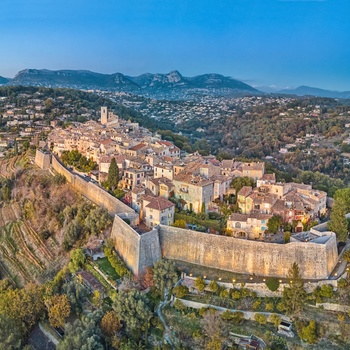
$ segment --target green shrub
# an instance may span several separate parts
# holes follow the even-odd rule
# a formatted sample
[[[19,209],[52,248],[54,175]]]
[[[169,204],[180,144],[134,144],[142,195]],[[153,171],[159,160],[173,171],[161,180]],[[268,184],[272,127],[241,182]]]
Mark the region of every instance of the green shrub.
[[[244,313],[240,311],[237,311],[233,313],[233,319],[234,323],[238,323],[237,324],[241,323],[244,319]]]
[[[173,293],[177,298],[181,298],[189,293],[189,291],[188,287],[183,285],[180,285],[173,288]]]
[[[347,287],[349,283],[348,282],[346,279],[342,278],[338,280],[338,286],[339,288],[343,288]]]
[[[258,313],[256,315],[255,313],[254,320],[257,322],[262,325],[266,324],[267,322],[267,317],[265,315]]]
[[[104,247],[104,253],[112,267],[113,267],[119,276],[122,277],[129,274],[129,271],[124,263],[111,248]]]
[[[277,291],[280,285],[280,283],[278,279],[273,277],[272,278],[268,278],[266,281],[266,285],[269,290],[275,292],[273,291]]]
[[[276,314],[272,314],[270,317],[270,322],[274,324],[275,327],[278,327],[281,322],[281,318],[280,316]]]

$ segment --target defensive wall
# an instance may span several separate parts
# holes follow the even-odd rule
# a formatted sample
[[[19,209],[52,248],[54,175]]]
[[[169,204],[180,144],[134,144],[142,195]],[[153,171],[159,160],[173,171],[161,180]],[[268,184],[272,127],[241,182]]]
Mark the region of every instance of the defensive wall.
[[[40,168],[45,170],[49,169],[51,161],[51,154],[47,152],[41,150],[37,150],[36,153],[35,158],[35,162]]]
[[[107,209],[110,214],[113,215],[117,213],[126,213],[131,216],[135,216],[135,211],[131,208],[116,198],[111,195],[106,191],[100,187],[96,185],[91,182],[85,180],[78,175],[72,173],[57,159],[55,155],[52,155],[52,160],[51,165],[54,170],[58,173],[66,177],[67,181],[72,184],[73,188],[79,192],[97,205]]]
[[[92,183],[86,181],[78,175],[73,174],[61,164],[53,154],[51,162],[52,168],[58,173],[64,175],[74,188],[90,200],[98,205],[107,209],[111,215],[115,215],[111,236],[115,241],[117,252],[134,274],[138,275],[143,272],[145,267],[151,266],[154,262],[163,257],[242,274],[253,274],[263,276],[286,277],[291,264],[295,262],[299,265],[301,274],[304,279],[317,280],[327,279],[336,265],[338,257],[335,234],[322,233],[318,231],[320,242],[292,242],[285,244],[266,243],[204,233],[167,226],[160,225],[148,232],[139,235],[122,217],[128,217],[131,223],[135,222],[137,215],[134,210],[106,192],[106,191]],[[321,237],[325,235],[329,237]]]
[[[153,265],[153,263],[161,258],[161,253],[159,241],[159,235],[157,229],[141,234],[141,235],[137,232],[127,223],[123,219],[117,215],[115,215],[111,236],[115,243],[115,247],[119,255],[134,274],[138,275],[143,273],[145,268]]]
[[[292,263],[295,262],[299,265],[302,278],[307,279],[327,279],[336,265],[338,257],[336,245],[336,238],[334,234],[330,236],[327,242],[321,244],[309,242],[295,242],[286,244],[266,243],[259,242],[203,233],[172,227],[159,225],[159,238],[162,252],[162,256],[171,259],[179,260],[200,265],[244,274],[247,273],[263,276],[286,277],[290,268]]]

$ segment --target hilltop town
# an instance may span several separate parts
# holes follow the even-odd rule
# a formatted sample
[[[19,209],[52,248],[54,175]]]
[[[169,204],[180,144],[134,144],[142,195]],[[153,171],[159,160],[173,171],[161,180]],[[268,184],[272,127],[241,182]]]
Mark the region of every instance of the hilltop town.
[[[48,135],[47,144],[51,151],[59,156],[67,152],[77,151],[83,156],[96,162],[98,168],[91,171],[88,178],[101,184],[107,180],[110,165],[114,157],[119,170],[118,188],[125,192],[124,201],[141,215],[140,219],[150,228],[159,224],[174,225],[175,210],[193,212],[197,214],[211,212],[222,213],[222,205],[232,202],[232,197],[237,195],[236,211],[228,218],[226,231],[236,236],[255,239],[265,237],[268,220],[278,214],[283,220],[280,225],[288,223],[296,232],[300,232],[310,222],[316,222],[327,215],[326,202],[327,194],[322,191],[314,190],[311,185],[276,182],[275,174],[266,174],[264,162],[243,162],[232,160],[219,161],[213,156],[202,156],[198,153],[185,154],[171,142],[162,140],[160,136],[130,121],[125,121],[102,106],[100,122],[90,121],[83,123],[74,123],[65,129],[57,127]],[[244,186],[236,192],[230,185],[235,178],[250,178],[253,186]],[[166,210],[166,215],[161,214]]]

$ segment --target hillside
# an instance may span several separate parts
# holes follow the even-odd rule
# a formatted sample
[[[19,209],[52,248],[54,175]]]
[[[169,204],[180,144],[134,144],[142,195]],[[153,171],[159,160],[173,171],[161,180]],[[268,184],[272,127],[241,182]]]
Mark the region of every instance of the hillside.
[[[4,77],[0,76],[0,85],[8,83],[10,79],[8,79]]]
[[[67,253],[77,241],[81,243],[92,233],[90,221],[107,217],[103,210],[95,207],[72,189],[60,175],[53,176],[50,172],[41,170],[37,167],[31,164],[32,154],[28,152],[7,160],[1,160],[0,169],[0,194],[1,198],[0,215],[0,278],[7,278],[15,285],[23,285],[33,281],[41,283],[52,278],[67,261],[68,257]],[[87,218],[89,225],[84,222]]]

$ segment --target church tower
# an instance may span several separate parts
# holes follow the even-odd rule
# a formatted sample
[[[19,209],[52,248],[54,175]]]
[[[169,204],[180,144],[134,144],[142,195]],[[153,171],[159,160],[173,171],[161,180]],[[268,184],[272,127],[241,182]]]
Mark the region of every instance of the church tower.
[[[107,115],[108,117],[107,107],[101,107],[101,123],[102,125],[106,125],[107,123]]]

